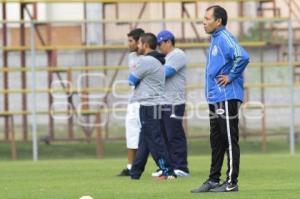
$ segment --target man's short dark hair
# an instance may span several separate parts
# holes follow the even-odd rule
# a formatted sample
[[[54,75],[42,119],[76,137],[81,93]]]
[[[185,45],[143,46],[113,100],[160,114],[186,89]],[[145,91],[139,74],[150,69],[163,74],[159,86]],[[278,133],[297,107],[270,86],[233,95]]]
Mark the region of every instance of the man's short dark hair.
[[[222,25],[225,26],[227,25],[227,22],[228,18],[226,10],[222,7],[218,5],[214,5],[209,7],[205,10],[207,11],[213,9],[213,12],[215,20],[220,19],[222,20]]]
[[[170,41],[173,47],[174,46],[175,46],[176,41],[175,41],[174,37],[173,39],[167,40],[163,40],[163,42],[165,42]],[[158,44],[159,45],[162,43]]]
[[[138,41],[141,35],[145,33],[145,31],[144,30],[140,28],[138,28],[131,30],[127,35],[128,37],[132,37],[135,41]]]
[[[143,44],[146,43],[147,43],[152,50],[155,50],[157,46],[157,40],[156,36],[152,33],[145,33],[140,36],[142,37],[140,37]]]
[[[170,40],[173,46],[175,46],[175,39],[174,38]]]

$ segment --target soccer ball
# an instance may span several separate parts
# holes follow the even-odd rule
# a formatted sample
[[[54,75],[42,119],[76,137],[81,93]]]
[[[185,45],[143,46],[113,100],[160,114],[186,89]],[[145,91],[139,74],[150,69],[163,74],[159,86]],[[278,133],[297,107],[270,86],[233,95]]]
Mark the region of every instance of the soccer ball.
[[[78,199],[94,199],[90,196],[82,196]]]

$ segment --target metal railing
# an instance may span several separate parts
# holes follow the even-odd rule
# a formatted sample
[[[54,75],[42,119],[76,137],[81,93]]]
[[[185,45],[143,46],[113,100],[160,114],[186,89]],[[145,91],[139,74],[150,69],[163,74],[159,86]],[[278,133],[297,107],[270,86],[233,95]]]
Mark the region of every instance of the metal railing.
[[[38,93],[43,93],[62,92],[66,94],[91,93],[98,93],[102,92],[106,94],[103,100],[107,99],[108,94],[112,92],[112,84],[102,88],[86,88],[82,89],[76,88],[71,89],[65,88],[60,89],[42,88],[36,88],[36,73],[46,72],[47,73],[60,73],[64,72],[71,76],[73,72],[78,72],[83,71],[87,72],[96,71],[114,71],[116,75],[118,70],[126,70],[128,66],[104,65],[98,66],[94,65],[86,66],[68,66],[49,65],[43,68],[37,66],[35,59],[38,51],[45,51],[46,53],[52,51],[68,51],[72,50],[81,51],[111,51],[122,50],[124,51],[128,48],[124,45],[111,45],[109,44],[101,45],[43,45],[37,46],[35,42],[36,34],[36,26],[45,23],[72,23],[76,24],[97,23],[128,23],[132,24],[147,23],[176,23],[189,22],[197,24],[202,23],[202,19],[196,18],[191,18],[187,19],[141,19],[91,20],[57,21],[22,20],[18,21],[1,20],[0,23],[7,25],[11,23],[22,24],[26,24],[30,25],[31,33],[31,46],[1,46],[0,49],[3,53],[14,52],[21,52],[30,51],[32,59],[31,66],[22,65],[21,68],[5,65],[0,70],[4,74],[19,72],[27,73],[31,71],[32,77],[31,79],[32,83],[31,88],[14,88],[0,89],[0,94],[26,94],[31,93],[33,101]],[[19,111],[2,111],[0,115],[13,117],[15,115],[33,115],[33,136],[35,156],[34,159],[37,159],[37,140],[36,133],[37,127],[36,118],[38,114],[43,114],[47,115],[56,114],[92,114],[96,115],[102,112],[123,111],[125,109],[108,109],[102,108],[99,110],[93,110],[85,108],[79,112],[74,108],[64,111],[39,110],[35,107],[32,107],[31,112],[27,110]],[[260,62],[252,63],[248,66],[262,68],[271,67],[286,67],[290,75],[292,75],[294,66],[300,65],[300,62],[294,62],[290,53],[293,51],[292,46],[292,34],[289,30],[288,36],[289,42],[283,41],[283,45],[289,44],[288,55],[288,62]],[[259,84],[246,84],[245,88],[249,90],[253,88],[290,88],[291,98],[293,100],[293,89],[300,86],[292,82],[282,84],[280,83],[263,83]],[[292,28],[288,19],[284,17],[278,17],[274,18],[266,17],[241,17],[239,18],[231,18],[230,21],[243,22],[249,21],[258,22],[277,22],[288,23],[290,29]],[[290,108],[291,111],[290,138],[293,144],[293,136],[295,132],[294,128],[294,115],[293,110],[300,105],[291,100],[289,104],[265,104],[265,108]],[[0,3],[34,3],[38,2],[51,3],[90,3],[94,2],[105,3],[113,2],[114,1],[88,0],[83,0],[57,1],[53,0],[23,1],[0,1]],[[178,43],[177,46],[186,49],[202,49],[208,47],[208,42],[194,42],[192,43]],[[265,41],[242,41],[241,43],[244,47],[253,48],[265,48],[272,44]],[[145,1],[129,1],[118,1],[118,3],[165,2],[191,2],[189,1],[155,0]],[[203,86],[198,84],[187,85],[187,91],[198,89],[203,89]],[[203,68],[204,64],[201,63],[197,64],[191,64],[187,67],[191,69]],[[128,92],[128,88],[124,87],[122,88],[114,89],[118,92]],[[229,0],[228,2],[243,2],[238,0]],[[291,154],[294,151],[293,146],[291,146]],[[210,2],[202,0],[198,2]]]

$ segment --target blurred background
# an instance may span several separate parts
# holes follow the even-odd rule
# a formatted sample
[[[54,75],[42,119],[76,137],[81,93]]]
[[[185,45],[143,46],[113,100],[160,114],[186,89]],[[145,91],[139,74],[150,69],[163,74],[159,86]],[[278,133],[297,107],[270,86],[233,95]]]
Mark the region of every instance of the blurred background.
[[[300,3],[295,0],[237,0],[217,1],[201,0],[195,1],[173,0],[122,0],[118,1],[104,0],[0,0],[0,66],[0,159],[36,159],[125,157],[126,153],[124,121],[130,89],[127,85],[128,68],[127,61],[127,32],[138,27],[155,34],[164,29],[172,30],[177,40],[176,46],[184,50],[188,58],[187,86],[187,108],[184,123],[189,142],[190,154],[209,154],[209,124],[207,106],[203,90],[205,74],[206,51],[209,44],[209,36],[204,33],[202,21],[206,8],[211,5],[218,4],[228,10],[229,20],[227,28],[238,38],[242,46],[249,52],[251,61],[245,73],[245,100],[240,112],[240,134],[242,153],[294,153],[299,146],[300,116]]]

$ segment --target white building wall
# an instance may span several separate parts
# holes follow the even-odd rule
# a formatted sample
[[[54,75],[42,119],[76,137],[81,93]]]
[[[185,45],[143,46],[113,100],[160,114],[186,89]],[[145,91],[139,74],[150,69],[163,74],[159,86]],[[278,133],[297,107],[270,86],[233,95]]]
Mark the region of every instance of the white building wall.
[[[83,5],[82,3],[75,4],[67,3],[63,3],[59,4],[47,4],[47,14],[48,20],[81,20],[84,18]]]
[[[79,20],[83,19],[83,4],[52,4],[38,3],[37,6],[38,16],[38,20]],[[20,5],[16,3],[9,3],[5,6],[7,6],[7,20],[19,20],[20,18]],[[0,4],[0,14],[2,18],[2,4]],[[32,7],[31,5],[27,5],[28,9],[32,12]],[[29,18],[27,14],[25,14],[25,19],[29,21]]]

